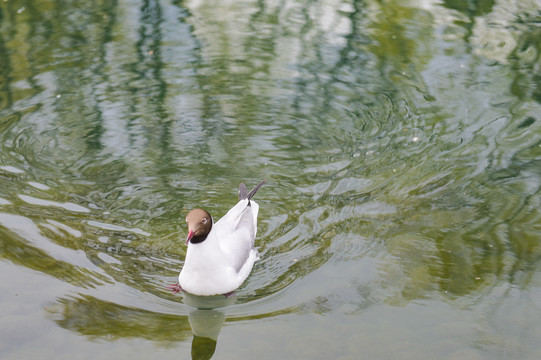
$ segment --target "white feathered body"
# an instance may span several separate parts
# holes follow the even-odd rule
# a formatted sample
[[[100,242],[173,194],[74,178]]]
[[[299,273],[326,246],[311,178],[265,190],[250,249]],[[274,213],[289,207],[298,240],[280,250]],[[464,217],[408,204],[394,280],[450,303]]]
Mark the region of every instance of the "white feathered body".
[[[214,223],[206,239],[199,243],[189,243],[184,264],[179,276],[179,283],[183,290],[194,295],[208,296],[231,293],[246,280],[252,269],[255,261],[259,259],[258,253],[254,246],[257,229],[257,218],[259,206],[254,200],[242,199],[218,221]]]

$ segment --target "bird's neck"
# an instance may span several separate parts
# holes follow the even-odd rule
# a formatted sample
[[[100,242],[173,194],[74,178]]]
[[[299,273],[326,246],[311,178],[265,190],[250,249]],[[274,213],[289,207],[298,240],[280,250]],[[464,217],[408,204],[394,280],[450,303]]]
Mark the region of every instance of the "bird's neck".
[[[209,234],[204,234],[206,235],[200,235],[192,237],[192,240],[191,238],[190,243],[194,244],[198,244],[201,243],[207,239],[208,235]]]

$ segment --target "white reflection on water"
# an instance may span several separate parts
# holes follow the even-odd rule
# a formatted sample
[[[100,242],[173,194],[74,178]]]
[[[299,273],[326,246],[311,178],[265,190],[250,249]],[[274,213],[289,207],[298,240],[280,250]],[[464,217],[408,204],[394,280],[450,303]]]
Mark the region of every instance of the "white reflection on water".
[[[64,202],[64,203],[48,200],[38,198],[26,195],[19,194],[18,197],[25,202],[32,205],[47,206],[62,208],[69,211],[85,213],[91,212],[89,209],[77,204],[70,202]]]
[[[16,167],[8,165],[4,165],[6,166],[0,166],[0,169],[11,173],[18,174],[24,173],[24,171]]]
[[[54,220],[50,219],[46,221],[50,224],[43,224],[43,226],[45,226],[54,232],[61,235],[61,232],[58,231],[58,229],[63,231],[74,237],[80,238],[82,236],[82,232],[71,227]]]
[[[151,236],[151,234],[142,230],[138,228],[128,228],[121,226],[102,222],[93,220],[86,221],[88,225],[96,227],[102,229],[106,230],[131,232],[137,234],[145,236]]]
[[[50,187],[44,184],[37,182],[29,181],[28,184],[38,189],[43,190],[50,190]]]

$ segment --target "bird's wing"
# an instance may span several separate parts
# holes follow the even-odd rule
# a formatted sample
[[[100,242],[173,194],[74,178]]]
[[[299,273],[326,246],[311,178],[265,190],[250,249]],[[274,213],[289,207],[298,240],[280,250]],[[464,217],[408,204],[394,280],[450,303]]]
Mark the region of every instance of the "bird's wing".
[[[218,238],[218,241],[222,250],[227,256],[229,262],[238,272],[250,256],[250,252],[254,249],[254,245],[257,223],[257,215],[259,207],[257,203],[245,199],[240,201],[222,218],[214,225],[215,234]]]

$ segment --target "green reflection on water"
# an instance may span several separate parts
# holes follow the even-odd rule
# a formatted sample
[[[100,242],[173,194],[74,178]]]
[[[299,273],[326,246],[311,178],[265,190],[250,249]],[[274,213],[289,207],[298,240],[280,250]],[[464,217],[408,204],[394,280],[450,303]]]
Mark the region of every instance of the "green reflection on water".
[[[444,306],[483,314],[476,325],[466,322],[463,328],[483,335],[459,345],[469,354],[503,356],[509,339],[520,339],[520,326],[531,326],[526,318],[514,323],[498,308],[514,308],[539,320],[541,311],[529,301],[513,303],[515,296],[527,299],[538,292],[541,248],[539,239],[541,166],[539,5],[498,1],[426,3],[423,7],[401,2],[242,2],[237,4],[164,1],[75,3],[9,1],[0,3],[0,215],[1,259],[33,273],[35,281],[52,278],[70,286],[55,294],[40,294],[35,303],[53,303],[55,324],[72,332],[105,339],[139,338],[174,343],[189,339],[186,315],[191,311],[182,298],[169,295],[163,288],[175,279],[183,261],[184,216],[189,209],[203,205],[218,219],[235,201],[238,182],[253,184],[265,177],[269,182],[257,197],[261,207],[258,243],[262,258],[225,313],[226,323],[250,326],[266,317],[287,328],[288,316],[300,316],[311,327],[311,314],[321,314],[333,329],[344,322],[354,333],[362,316],[380,327],[373,315],[383,316],[383,325],[402,306],[409,322],[419,301],[434,311]],[[517,345],[526,357],[540,352],[536,341],[527,339]],[[352,339],[350,355],[375,346]],[[448,354],[444,344],[426,353],[440,358]],[[392,358],[401,348],[384,346]],[[443,318],[450,321],[455,314],[448,309]]]

